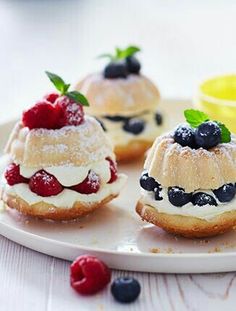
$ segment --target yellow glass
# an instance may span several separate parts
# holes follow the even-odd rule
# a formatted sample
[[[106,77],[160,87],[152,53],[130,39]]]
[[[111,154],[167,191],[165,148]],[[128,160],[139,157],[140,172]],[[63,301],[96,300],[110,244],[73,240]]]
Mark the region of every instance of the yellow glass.
[[[226,125],[232,132],[236,133],[236,74],[230,74],[232,75],[227,75],[215,77],[207,80],[202,83],[199,87],[197,96],[195,97],[194,104],[197,109],[203,111],[209,115],[211,119],[220,121]]]

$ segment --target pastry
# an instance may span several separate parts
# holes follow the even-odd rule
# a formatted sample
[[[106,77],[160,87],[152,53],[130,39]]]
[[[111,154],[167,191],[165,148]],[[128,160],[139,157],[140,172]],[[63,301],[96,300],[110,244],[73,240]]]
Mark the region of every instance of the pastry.
[[[190,109],[185,111],[185,116],[188,123],[178,126],[175,130],[156,139],[148,155],[144,165],[144,171],[140,178],[141,192],[141,197],[136,207],[136,211],[143,219],[160,227],[169,232],[187,237],[208,237],[223,233],[233,228],[236,224],[236,200],[235,196],[236,190],[235,184],[236,180],[236,139],[222,123],[214,121],[210,121],[207,115],[199,111]]]
[[[17,123],[11,134],[5,150],[8,164],[2,177],[1,186],[1,197],[8,207],[16,209],[24,214],[52,220],[64,220],[73,219],[88,214],[108,202],[117,197],[126,179],[126,175],[118,174],[114,154],[110,143],[107,139],[99,123],[92,117],[84,115],[83,106],[88,104],[87,99],[77,91],[68,92],[69,87],[59,76],[46,72],[61,94],[53,93],[49,94],[23,113],[21,121]]]
[[[116,49],[116,55],[108,55],[110,61],[103,72],[90,74],[77,84],[75,88],[85,95],[90,102],[90,106],[85,108],[87,112],[97,118],[103,127],[114,146],[114,150],[118,161],[127,161],[132,160],[143,155],[153,142],[156,137],[163,131],[163,116],[161,112],[156,110],[160,97],[159,91],[153,83],[146,77],[140,73],[141,65],[134,55],[140,49],[136,47],[129,47],[124,50]]]

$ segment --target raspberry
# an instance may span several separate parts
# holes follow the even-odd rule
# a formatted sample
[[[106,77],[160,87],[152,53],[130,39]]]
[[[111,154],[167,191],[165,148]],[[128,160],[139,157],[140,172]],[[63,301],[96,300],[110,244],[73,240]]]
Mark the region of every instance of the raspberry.
[[[20,175],[20,167],[14,163],[10,164],[9,164],[5,171],[4,175],[8,184],[12,186],[13,185],[20,183],[27,183],[28,181],[28,179]]]
[[[70,125],[78,126],[79,125],[84,121],[84,113],[82,105],[79,104],[73,101],[73,100],[66,96],[62,96],[57,99],[55,104],[58,111],[60,111],[59,122],[59,127]]]
[[[43,170],[36,172],[30,179],[29,183],[29,187],[31,191],[39,195],[44,197],[56,195],[63,191],[63,187],[62,186],[54,176],[48,173]]]
[[[97,193],[100,188],[100,181],[99,177],[95,172],[91,171],[90,170],[85,180],[79,184],[72,187],[71,189],[72,189],[80,193],[85,194]]]
[[[94,294],[101,290],[110,282],[111,278],[111,273],[108,267],[101,261],[95,257],[87,255],[84,255],[77,258],[72,264],[70,268],[70,283],[72,287],[80,294],[85,295],[89,295]]]
[[[30,129],[42,128],[49,129],[53,129],[57,128],[58,112],[54,105],[45,100],[42,100],[34,105],[33,107],[23,112],[22,121],[24,126],[28,127]]]
[[[105,159],[110,163],[110,169],[111,177],[109,181],[107,182],[110,183],[111,183],[115,181],[115,179],[116,181],[118,177],[117,172],[117,164],[112,160],[110,160],[112,159],[108,157],[108,158]]]
[[[53,104],[59,96],[59,94],[54,92],[55,93],[50,93],[46,94],[43,98],[49,102]]]

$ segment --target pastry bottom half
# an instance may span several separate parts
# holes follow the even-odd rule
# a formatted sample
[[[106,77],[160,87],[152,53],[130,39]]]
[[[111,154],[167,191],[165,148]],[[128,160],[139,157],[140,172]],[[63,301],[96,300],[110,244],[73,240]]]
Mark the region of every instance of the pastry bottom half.
[[[209,221],[189,216],[185,216],[168,214],[159,212],[154,208],[148,205],[143,204],[141,201],[138,201],[136,208],[136,212],[140,215],[142,219],[146,221],[162,228],[166,231],[170,233],[182,236],[189,238],[198,238],[209,237],[217,235],[222,234],[233,229],[236,225],[236,211],[226,212],[222,214],[217,216]]]
[[[128,162],[134,160],[135,158],[139,158],[143,156],[144,156],[145,152],[150,148],[153,142],[149,141],[141,140],[135,140],[135,139],[131,141],[126,145],[116,145],[114,149],[114,151],[116,155],[116,160],[119,162]]]
[[[7,194],[3,194],[3,200],[8,207],[18,210],[21,213],[25,215],[37,217],[42,219],[59,220],[70,220],[82,217],[105,205],[107,203],[116,197],[118,194],[110,195],[99,202],[82,202],[76,201],[71,208],[65,208],[57,207],[52,204],[49,204],[45,202],[40,202],[30,205],[24,200],[18,196],[12,196]]]

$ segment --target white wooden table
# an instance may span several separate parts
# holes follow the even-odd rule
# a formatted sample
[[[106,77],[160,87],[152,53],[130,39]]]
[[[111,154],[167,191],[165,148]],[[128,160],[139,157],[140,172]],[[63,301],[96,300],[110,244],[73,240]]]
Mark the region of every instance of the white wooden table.
[[[1,98],[0,103],[0,122],[13,118],[51,87],[42,72],[47,69],[63,75],[67,81],[74,82],[85,73],[101,67],[102,63],[93,58],[103,52],[110,51],[113,45],[124,46],[129,43],[140,44],[145,52],[139,56],[143,59],[144,71],[157,82],[164,97],[190,97],[195,89],[197,82],[206,76],[222,72],[236,71],[235,57],[236,53],[236,6],[235,1],[221,1],[201,0],[197,1],[159,0],[136,1],[94,0],[75,1],[70,0],[50,1],[21,1],[1,0],[0,5],[0,69]],[[162,275],[113,271],[113,277],[120,276],[125,274],[135,276],[142,284],[142,292],[138,302],[125,306],[114,302],[108,289],[91,298],[80,297],[69,287],[69,262],[64,261],[32,251],[0,237],[0,311],[17,310],[21,311],[100,310],[181,310],[235,310],[235,296],[236,286],[235,273],[204,275]]]

